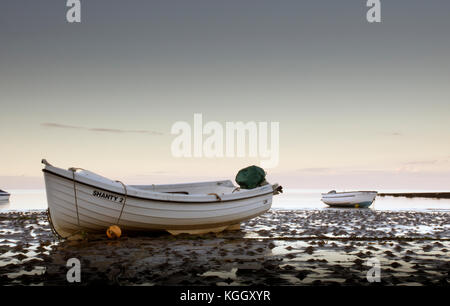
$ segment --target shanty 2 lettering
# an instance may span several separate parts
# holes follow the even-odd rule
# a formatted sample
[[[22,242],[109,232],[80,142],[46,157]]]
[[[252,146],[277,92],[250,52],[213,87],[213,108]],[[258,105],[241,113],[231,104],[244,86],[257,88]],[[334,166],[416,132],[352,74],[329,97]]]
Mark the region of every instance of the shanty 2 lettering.
[[[94,196],[100,198],[106,199],[111,201],[116,202],[122,203],[124,199],[123,197],[118,196],[95,190],[94,190],[92,194]]]
[[[182,292],[180,296],[180,301],[201,301],[211,303],[215,298],[220,300],[229,301],[270,301],[270,291],[265,290],[263,291],[246,291],[248,290],[241,291],[237,290],[231,291],[224,291],[222,295],[216,294],[212,292],[196,292],[189,290],[185,291],[187,292]]]

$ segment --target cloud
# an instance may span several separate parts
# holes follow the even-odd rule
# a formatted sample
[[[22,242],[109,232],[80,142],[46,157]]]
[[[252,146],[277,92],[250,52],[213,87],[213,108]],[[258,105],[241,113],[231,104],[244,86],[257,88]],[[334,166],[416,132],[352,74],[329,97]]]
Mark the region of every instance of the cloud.
[[[403,165],[430,165],[435,164],[439,162],[438,160],[423,160],[419,161],[412,161],[403,163]]]
[[[314,168],[304,168],[296,170],[299,172],[312,173],[322,174],[326,173],[328,174],[334,172],[334,169],[330,168],[322,167],[318,167]]]
[[[383,132],[382,134],[386,136],[403,136],[403,133],[396,131],[392,131],[394,132]]]
[[[299,169],[298,171],[303,172],[328,172],[333,169],[329,168],[301,168],[303,169]]]
[[[51,128],[72,129],[90,131],[95,132],[116,133],[136,133],[141,134],[158,135],[162,135],[163,133],[157,131],[143,130],[126,130],[122,129],[102,128],[93,128],[77,126],[63,124],[46,122],[47,123],[41,123],[41,126]]]
[[[47,127],[61,128],[72,129],[82,129],[84,128],[73,126],[67,125],[55,123],[43,123],[40,125]]]
[[[438,158],[440,159],[418,160],[414,160],[401,163],[397,169],[398,172],[415,172],[415,173],[427,171],[442,172],[450,172],[450,160],[447,158]]]

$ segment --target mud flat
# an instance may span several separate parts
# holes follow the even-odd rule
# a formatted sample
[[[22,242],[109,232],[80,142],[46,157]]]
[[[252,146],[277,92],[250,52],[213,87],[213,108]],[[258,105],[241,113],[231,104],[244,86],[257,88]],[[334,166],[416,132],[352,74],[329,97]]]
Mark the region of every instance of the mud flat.
[[[83,241],[59,241],[55,239],[48,225],[45,212],[33,212],[0,214],[0,285],[68,285],[66,278],[67,268],[66,263],[69,258],[78,258],[81,263],[81,285],[109,284],[132,285],[439,285],[449,286],[450,282],[450,213],[440,212],[390,212],[365,209],[289,211],[272,211],[243,224],[241,230],[199,236],[162,234],[131,236],[126,233],[118,240],[107,240],[104,235],[90,235]],[[366,263],[370,258],[380,261],[381,283],[368,283],[366,276],[370,268]]]

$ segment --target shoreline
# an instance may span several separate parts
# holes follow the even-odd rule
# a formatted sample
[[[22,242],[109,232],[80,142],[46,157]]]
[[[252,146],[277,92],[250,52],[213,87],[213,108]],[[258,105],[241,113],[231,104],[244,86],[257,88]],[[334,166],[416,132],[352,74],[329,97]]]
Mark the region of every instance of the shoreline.
[[[397,197],[416,198],[422,198],[443,199],[450,199],[450,192],[420,192],[418,193],[378,193],[378,196],[384,197],[387,196]]]

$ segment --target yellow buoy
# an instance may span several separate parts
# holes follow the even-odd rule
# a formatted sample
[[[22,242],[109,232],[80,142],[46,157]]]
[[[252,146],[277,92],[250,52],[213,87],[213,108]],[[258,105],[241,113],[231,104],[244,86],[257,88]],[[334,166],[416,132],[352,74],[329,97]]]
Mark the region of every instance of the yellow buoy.
[[[120,237],[121,235],[121,231],[120,227],[116,225],[111,225],[106,231],[106,235],[107,233],[108,238],[112,239],[116,239]]]
[[[355,208],[359,208],[359,204],[355,204]]]

